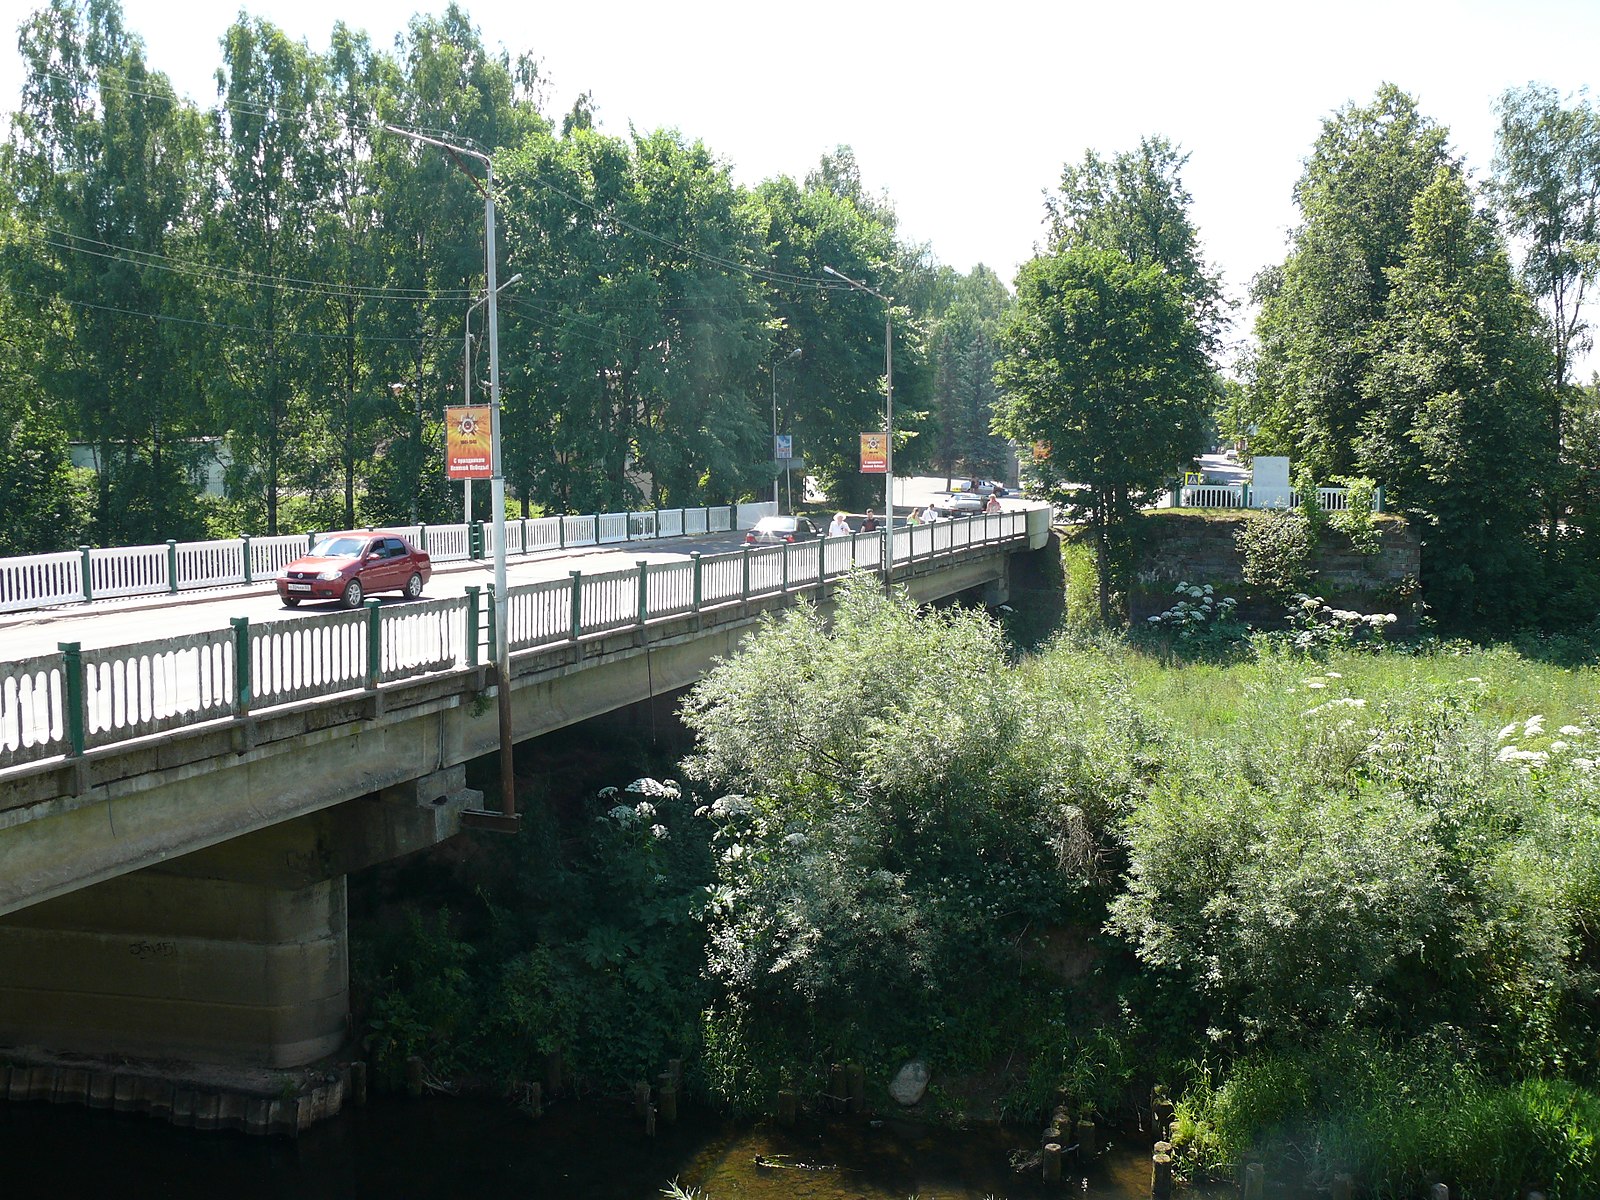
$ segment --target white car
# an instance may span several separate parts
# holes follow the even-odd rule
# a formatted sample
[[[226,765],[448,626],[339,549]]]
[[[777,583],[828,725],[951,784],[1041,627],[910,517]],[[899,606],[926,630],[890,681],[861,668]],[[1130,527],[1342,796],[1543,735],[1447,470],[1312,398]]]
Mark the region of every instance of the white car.
[[[934,510],[947,517],[978,515],[983,512],[986,504],[986,497],[976,492],[956,492],[935,496],[932,500]]]

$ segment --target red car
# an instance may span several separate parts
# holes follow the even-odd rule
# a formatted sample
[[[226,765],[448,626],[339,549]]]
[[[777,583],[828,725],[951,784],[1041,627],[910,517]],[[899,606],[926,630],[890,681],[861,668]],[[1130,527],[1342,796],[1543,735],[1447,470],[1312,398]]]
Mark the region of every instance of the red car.
[[[431,574],[431,558],[398,535],[380,532],[343,532],[326,534],[313,547],[310,552],[285,567],[276,577],[276,586],[284,606],[293,608],[303,600],[339,600],[346,608],[358,608],[369,593],[399,590],[412,599],[419,598]]]

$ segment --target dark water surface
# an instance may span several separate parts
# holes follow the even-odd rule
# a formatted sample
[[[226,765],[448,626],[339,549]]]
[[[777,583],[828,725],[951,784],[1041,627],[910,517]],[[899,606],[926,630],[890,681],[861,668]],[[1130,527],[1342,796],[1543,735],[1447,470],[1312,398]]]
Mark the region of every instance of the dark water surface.
[[[515,1197],[527,1200],[649,1200],[674,1180],[697,1187],[711,1200],[971,1200],[1074,1196],[1103,1200],[1132,1200],[1149,1195],[1149,1159],[1142,1138],[1115,1142],[1089,1173],[1046,1187],[1036,1165],[1021,1174],[1011,1168],[1012,1152],[1032,1152],[1036,1140],[1025,1130],[940,1131],[909,1122],[849,1120],[782,1131],[766,1123],[736,1124],[691,1109],[649,1141],[626,1105],[600,1101],[554,1105],[536,1122],[503,1103],[432,1097],[415,1101],[385,1099],[312,1129],[296,1141],[198,1133],[142,1118],[39,1103],[0,1105],[0,1196],[7,1200],[103,1196],[127,1200],[176,1197],[285,1198]]]

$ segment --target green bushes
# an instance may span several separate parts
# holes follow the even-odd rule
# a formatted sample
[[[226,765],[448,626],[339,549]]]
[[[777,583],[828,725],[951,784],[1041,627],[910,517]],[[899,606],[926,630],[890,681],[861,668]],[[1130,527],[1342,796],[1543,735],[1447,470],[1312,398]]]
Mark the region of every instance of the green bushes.
[[[384,967],[374,1029],[387,1056],[528,1074],[556,1044],[591,1078],[618,1086],[681,1054],[711,1095],[738,1109],[763,1110],[781,1085],[819,1094],[830,1063],[853,1058],[880,1079],[913,1053],[930,1061],[941,1086],[961,1071],[1003,1080],[1003,1110],[1031,1120],[1061,1096],[1114,1117],[1176,1060],[1200,1060],[1181,1097],[1177,1136],[1188,1169],[1222,1171],[1253,1154],[1320,1181],[1349,1170],[1375,1195],[1406,1196],[1433,1170],[1488,1199],[1536,1181],[1560,1197],[1595,1194],[1595,1083],[1600,1074],[1600,744],[1594,675],[1457,643],[1359,647],[1338,636],[1254,638],[1238,661],[1174,666],[1124,642],[1078,633],[1018,662],[981,613],[922,610],[860,578],[842,589],[831,622],[807,607],[773,621],[694,690],[684,712],[699,741],[684,769],[698,795],[647,779],[592,800],[559,828],[534,814],[510,884],[486,893],[489,932],[470,954],[454,925],[416,923],[403,950],[423,967]],[[1071,953],[1034,953],[1046,930]]]
[[[1529,1186],[1543,1186],[1552,1200],[1575,1200],[1600,1193],[1600,1093],[1565,1081],[1539,1078],[1499,1084],[1460,1057],[1446,1030],[1410,1043],[1393,1044],[1374,1039],[1330,1038],[1290,1053],[1260,1053],[1237,1061],[1221,1080],[1199,1071],[1178,1104],[1173,1141],[1181,1166],[1192,1175],[1230,1178],[1243,1161],[1264,1161],[1276,1176],[1300,1176],[1324,1185],[1337,1173],[1350,1173],[1374,1196],[1400,1199],[1425,1193],[1428,1180],[1441,1178],[1451,1183],[1451,1194],[1474,1200],[1520,1195]]]
[[[935,1058],[943,1069],[977,1065],[998,1048],[995,1036],[1022,1000],[1014,939],[1031,923],[1060,918],[1096,858],[1075,841],[1078,794],[1058,786],[1057,769],[1041,748],[1040,722],[1010,669],[997,629],[981,615],[963,611],[923,612],[862,576],[841,591],[831,624],[806,608],[766,625],[745,653],[713,670],[690,694],[684,716],[699,737],[689,774],[722,796],[704,811],[716,828],[717,880],[710,911],[707,972],[720,994],[707,1016],[706,1043],[710,1075],[723,1094],[741,1106],[759,1103],[781,1074],[813,1079],[832,1061],[847,1057],[883,1066],[914,1051]],[[1049,741],[1071,740],[1077,731],[1056,723]]]
[[[1065,625],[1068,630],[1083,632],[1097,630],[1102,626],[1099,605],[1099,571],[1093,547],[1086,538],[1062,542],[1062,556],[1066,579]]]
[[[1312,574],[1310,565],[1315,536],[1313,527],[1302,513],[1288,511],[1269,511],[1250,515],[1239,527],[1235,535],[1235,541],[1242,558],[1241,573],[1245,582],[1265,595],[1285,598],[1308,587]]]

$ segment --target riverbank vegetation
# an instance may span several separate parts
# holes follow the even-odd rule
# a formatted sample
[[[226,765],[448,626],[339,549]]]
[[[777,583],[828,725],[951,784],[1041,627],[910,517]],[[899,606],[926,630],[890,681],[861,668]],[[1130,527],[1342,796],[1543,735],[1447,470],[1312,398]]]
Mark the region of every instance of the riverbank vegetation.
[[[630,787],[528,813],[529,831],[475,866],[448,919],[402,922],[389,953],[368,957],[374,1055],[390,1068],[419,1053],[440,1073],[478,1070],[508,1082],[541,1077],[554,1050],[584,1087],[619,1091],[681,1057],[696,1091],[736,1110],[769,1111],[781,1086],[817,1101],[836,1061],[866,1064],[881,1107],[888,1077],[912,1056],[932,1066],[931,1114],[1036,1119],[1059,1100],[1116,1122],[1163,1082],[1179,1099],[1174,1142],[1190,1175],[1228,1175],[1249,1155],[1318,1181],[1348,1170],[1378,1195],[1412,1195],[1435,1173],[1476,1197],[1535,1182],[1557,1197],[1595,1194],[1600,913],[1600,732],[1593,667],[1565,666],[1505,647],[1257,636],[1239,642],[1228,661],[1192,661],[1163,645],[1078,632],[1020,660],[983,613],[920,610],[862,578],[843,591],[831,623],[806,607],[778,619],[693,690],[683,712],[695,744],[676,772],[660,761]]]

